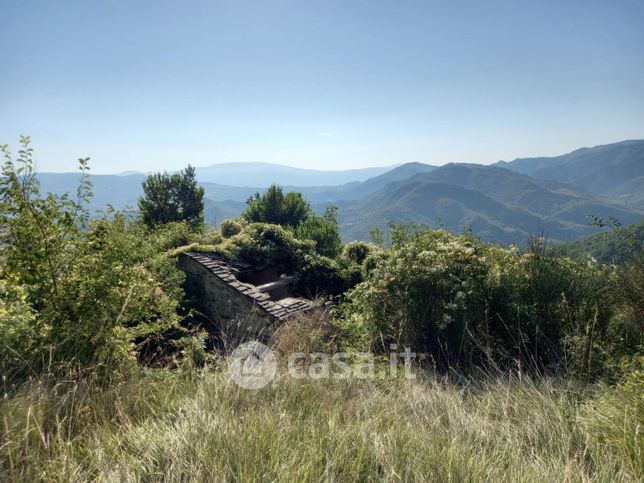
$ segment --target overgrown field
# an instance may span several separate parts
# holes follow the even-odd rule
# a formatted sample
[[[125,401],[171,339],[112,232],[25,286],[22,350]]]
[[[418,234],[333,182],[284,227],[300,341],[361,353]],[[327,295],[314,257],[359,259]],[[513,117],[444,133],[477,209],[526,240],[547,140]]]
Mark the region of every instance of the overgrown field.
[[[258,391],[240,389],[217,368],[190,375],[155,372],[102,391],[73,383],[33,384],[0,404],[0,480],[52,481],[118,480],[125,481],[363,481],[374,480],[397,481],[640,481],[644,476],[641,425],[644,407],[638,379],[616,387],[585,386],[563,379],[533,380],[512,375],[457,382],[425,377],[412,381],[400,380],[372,381],[358,380],[294,381],[283,378]]]

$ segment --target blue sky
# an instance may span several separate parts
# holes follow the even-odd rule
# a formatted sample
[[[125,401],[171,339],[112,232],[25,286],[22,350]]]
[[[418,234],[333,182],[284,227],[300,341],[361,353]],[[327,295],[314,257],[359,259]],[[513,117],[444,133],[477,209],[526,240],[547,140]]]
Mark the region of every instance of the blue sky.
[[[644,2],[615,0],[499,1],[210,0],[138,1],[0,0],[0,142],[16,147],[19,134],[31,134],[42,171],[73,171],[77,157],[90,155],[94,172],[170,169],[221,162],[262,161],[322,169],[351,168],[415,161],[437,164],[448,162],[491,162],[523,156],[560,154],[579,147],[644,137]]]

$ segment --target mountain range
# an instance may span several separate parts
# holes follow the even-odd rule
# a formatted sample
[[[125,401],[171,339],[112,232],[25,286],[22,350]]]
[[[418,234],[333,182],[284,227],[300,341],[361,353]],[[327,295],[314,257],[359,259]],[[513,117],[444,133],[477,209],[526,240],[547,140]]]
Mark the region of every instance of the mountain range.
[[[341,235],[345,240],[368,239],[370,229],[375,226],[386,228],[389,222],[412,222],[444,227],[452,231],[469,229],[486,241],[505,243],[521,243],[532,233],[543,230],[553,242],[572,240],[598,231],[588,224],[587,216],[615,217],[626,225],[644,219],[644,140],[633,140],[578,150],[557,157],[521,158],[489,165],[452,163],[438,167],[419,163],[409,163],[386,168],[379,167],[344,171],[325,171],[302,169],[266,163],[229,163],[197,168],[197,179],[205,190],[206,221],[213,224],[241,213],[249,196],[276,181],[287,191],[299,191],[309,200],[316,211],[322,211],[330,203],[338,205]],[[140,173],[116,175],[91,175],[94,191],[91,210],[99,210],[110,204],[116,208],[135,207],[145,175]],[[42,189],[56,193],[74,192],[79,174],[39,173]]]
[[[522,158],[509,162],[500,161],[497,165],[529,175],[534,178],[569,183],[582,190],[612,199],[619,202],[641,208],[644,207],[644,142],[640,140],[628,140],[621,142],[589,148],[582,148],[567,154],[555,157]]]
[[[336,185],[352,182],[360,182],[389,171],[393,167],[373,167],[360,169],[338,170],[325,170],[305,169],[269,163],[221,163],[205,167],[196,167],[197,179],[203,182],[211,182],[231,186],[240,187],[251,186],[259,188],[267,188],[277,180],[283,185],[306,186],[313,186]]]

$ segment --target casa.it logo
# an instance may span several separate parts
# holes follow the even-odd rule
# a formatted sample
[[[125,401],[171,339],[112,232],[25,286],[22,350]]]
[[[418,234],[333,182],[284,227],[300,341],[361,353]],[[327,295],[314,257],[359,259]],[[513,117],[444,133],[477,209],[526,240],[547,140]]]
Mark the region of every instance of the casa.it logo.
[[[246,389],[260,389],[266,386],[275,377],[277,368],[277,362],[274,354],[268,346],[256,341],[252,341],[243,344],[237,347],[228,358],[228,369],[229,375],[234,382],[239,386]]]

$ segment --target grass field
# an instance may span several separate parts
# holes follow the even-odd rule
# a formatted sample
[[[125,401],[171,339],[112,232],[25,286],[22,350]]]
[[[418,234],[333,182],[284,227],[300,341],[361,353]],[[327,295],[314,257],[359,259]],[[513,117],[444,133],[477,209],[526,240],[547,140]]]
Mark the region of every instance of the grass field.
[[[643,411],[641,386],[625,385],[614,388],[590,386],[559,379],[532,380],[515,376],[487,377],[485,383],[451,382],[426,376],[415,381],[399,380],[374,381],[358,380],[296,381],[281,378],[258,392],[241,389],[234,385],[219,368],[193,373],[150,372],[104,390],[76,383],[35,383],[4,399],[0,407],[0,480],[119,481],[371,481],[641,481],[644,476],[641,427]]]

